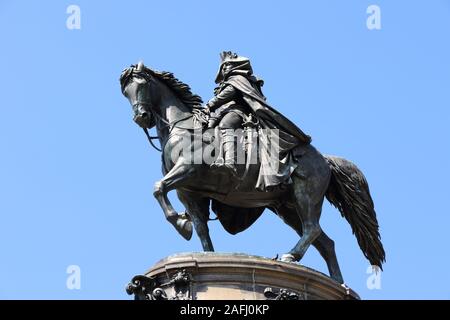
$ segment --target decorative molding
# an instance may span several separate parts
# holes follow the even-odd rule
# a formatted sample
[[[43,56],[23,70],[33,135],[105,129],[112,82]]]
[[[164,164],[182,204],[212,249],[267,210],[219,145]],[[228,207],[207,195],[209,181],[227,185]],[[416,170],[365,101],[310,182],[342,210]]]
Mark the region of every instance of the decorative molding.
[[[264,291],[264,296],[269,300],[305,300],[304,296],[303,294],[299,294],[295,292],[287,290],[288,289],[279,289],[278,292],[274,292],[272,288],[271,287],[267,287]]]
[[[176,272],[168,283],[162,284],[157,281],[155,277],[149,277],[142,275],[135,276],[127,286],[126,289],[127,294],[132,295],[134,294],[135,300],[191,300],[191,289],[190,287],[192,276],[184,269]],[[173,287],[174,293],[173,297],[168,297],[166,291],[163,289],[169,287]]]
[[[169,285],[173,285],[174,287],[175,294],[173,298],[170,299],[172,300],[191,300],[191,296],[190,298],[191,292],[190,286],[192,279],[192,278],[191,274],[187,273],[185,269],[179,271],[175,274],[174,275],[169,283]]]
[[[127,294],[131,295],[134,294],[135,298],[135,300],[150,300],[152,291],[155,287],[155,283],[154,278],[152,278],[142,275],[136,275],[127,286],[126,289]]]

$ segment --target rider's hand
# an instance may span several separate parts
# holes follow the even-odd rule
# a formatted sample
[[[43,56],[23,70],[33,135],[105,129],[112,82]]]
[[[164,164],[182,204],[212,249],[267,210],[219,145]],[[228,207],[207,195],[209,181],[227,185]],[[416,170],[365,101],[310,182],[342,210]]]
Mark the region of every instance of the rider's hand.
[[[204,109],[203,109],[206,114],[210,114],[211,112],[211,111],[208,105],[205,105]]]

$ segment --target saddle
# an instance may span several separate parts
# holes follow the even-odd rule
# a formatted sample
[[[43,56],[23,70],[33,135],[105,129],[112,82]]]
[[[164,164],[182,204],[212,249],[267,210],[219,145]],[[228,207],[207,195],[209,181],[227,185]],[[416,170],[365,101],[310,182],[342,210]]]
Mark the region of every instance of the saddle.
[[[252,114],[243,114],[242,130],[238,130],[234,131],[235,152],[234,154],[238,180],[240,180],[238,188],[255,188],[255,182],[253,178],[245,182],[247,176],[257,175],[256,188],[261,191],[265,191],[291,183],[290,175],[297,166],[301,157],[308,151],[308,145],[300,143],[296,143],[291,136],[279,131],[279,136],[273,134],[269,126],[265,125],[264,120],[256,117]],[[202,139],[205,144],[215,144],[214,149],[219,151],[213,156],[217,159],[223,158],[222,135],[218,126],[218,120],[214,118],[216,114],[211,115],[201,110],[202,116]],[[215,124],[213,128],[208,127],[211,123]]]

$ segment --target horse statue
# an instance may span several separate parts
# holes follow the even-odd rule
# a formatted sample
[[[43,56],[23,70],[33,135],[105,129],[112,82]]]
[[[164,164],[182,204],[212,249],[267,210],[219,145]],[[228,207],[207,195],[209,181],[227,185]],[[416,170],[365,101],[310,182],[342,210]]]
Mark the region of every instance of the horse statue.
[[[260,191],[255,188],[260,162],[240,164],[240,180],[198,159],[188,161],[184,152],[173,151],[187,141],[188,149],[194,154],[211,146],[213,135],[205,138],[204,123],[207,123],[207,114],[202,111],[202,98],[192,93],[190,87],[176,78],[172,73],[153,70],[140,63],[123,70],[120,79],[122,93],[130,101],[134,114],[134,121],[144,129],[151,143],[153,139],[158,139],[161,146],[163,178],[155,184],[153,193],[164,213],[165,217],[185,239],[190,240],[194,228],[201,242],[204,251],[214,251],[208,228],[211,208],[225,229],[231,234],[235,234],[248,228],[259,218],[265,209],[269,209],[296,231],[300,239],[289,252],[281,256],[281,261],[292,262],[300,261],[311,244],[317,249],[326,262],[331,278],[340,283],[344,282],[335,252],[334,241],[328,237],[319,224],[322,206],[325,197],[335,206],[349,223],[363,253],[372,265],[381,268],[385,258],[385,253],[380,239],[379,228],[368,184],[362,172],[351,162],[342,158],[323,155],[310,144],[304,145],[301,157],[296,160],[299,164],[291,174],[291,183],[286,187]],[[167,196],[171,190],[176,190],[178,197],[187,211],[179,215],[173,208]],[[156,126],[157,137],[150,137],[146,130]],[[213,159],[219,155],[212,154]]]

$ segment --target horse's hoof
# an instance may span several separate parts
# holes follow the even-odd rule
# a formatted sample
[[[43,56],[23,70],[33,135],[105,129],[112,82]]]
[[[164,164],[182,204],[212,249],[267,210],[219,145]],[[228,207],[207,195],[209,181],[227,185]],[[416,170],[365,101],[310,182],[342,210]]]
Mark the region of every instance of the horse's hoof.
[[[191,239],[193,232],[192,222],[186,218],[182,217],[177,219],[176,226],[175,226],[180,235],[185,239],[189,241]]]
[[[284,262],[289,262],[293,263],[297,261],[296,260],[294,256],[295,255],[289,254],[284,254],[282,255],[280,260]]]

